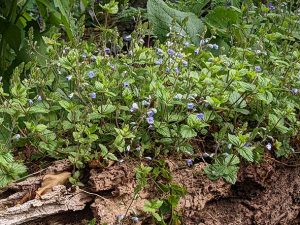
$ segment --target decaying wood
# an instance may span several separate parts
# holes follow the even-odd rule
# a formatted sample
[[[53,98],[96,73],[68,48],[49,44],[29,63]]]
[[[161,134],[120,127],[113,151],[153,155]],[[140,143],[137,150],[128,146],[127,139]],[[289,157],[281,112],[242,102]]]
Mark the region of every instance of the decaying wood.
[[[83,210],[87,203],[93,200],[91,196],[79,190],[71,191],[66,189],[66,187],[62,185],[59,185],[52,188],[53,191],[41,196],[40,199],[34,199],[26,202],[20,205],[8,208],[4,210],[0,211],[0,225],[15,225],[24,223],[33,220],[42,218],[47,216],[52,215],[63,212],[70,211],[74,211]]]
[[[150,182],[139,195],[134,198],[134,188],[136,184],[134,168],[138,165],[136,163],[128,161],[129,162],[118,163],[101,171],[91,170],[90,183],[94,191],[98,192],[110,190],[112,195],[111,199],[106,199],[96,198],[95,202],[91,205],[95,216],[101,222],[98,224],[106,223],[110,225],[112,224],[116,224],[118,215],[126,215],[125,222],[122,224],[133,224],[129,217],[137,215],[141,218],[144,218],[143,208],[145,201],[157,198],[163,198],[165,197],[162,192],[158,190],[157,186]],[[195,164],[192,168],[180,165],[175,161],[168,161],[169,168],[172,174],[174,183],[184,186],[188,193],[182,198],[177,209],[185,217],[193,217],[195,213],[202,209],[206,203],[216,198],[227,195],[230,191],[230,185],[222,180],[212,182],[203,173],[204,163]]]

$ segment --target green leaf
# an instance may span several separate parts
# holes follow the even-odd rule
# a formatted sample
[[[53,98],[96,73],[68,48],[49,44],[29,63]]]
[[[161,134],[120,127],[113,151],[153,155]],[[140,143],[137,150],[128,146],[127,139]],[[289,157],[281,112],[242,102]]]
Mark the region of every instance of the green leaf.
[[[217,29],[220,33],[226,33],[229,27],[232,27],[233,24],[238,24],[241,18],[241,14],[237,11],[231,8],[225,7],[217,7],[212,10],[209,13],[205,18],[205,22],[210,26],[213,28]]]
[[[197,136],[197,132],[194,131],[190,126],[186,125],[181,125],[180,129],[180,133],[183,138],[192,138],[196,136]]]
[[[247,147],[243,146],[245,147],[238,148],[238,153],[244,158],[248,161],[253,162],[254,160],[253,147]]]
[[[183,33],[185,35],[189,35],[194,43],[195,44],[199,44],[199,38],[198,36],[204,34],[205,27],[200,19],[196,15],[192,13],[182,12],[172,8],[167,5],[164,1],[160,0],[149,0],[147,4],[147,8],[149,21],[153,24],[154,33],[162,40],[166,40],[166,36],[170,31],[170,26],[174,26],[175,31]]]
[[[102,105],[98,107],[98,111],[101,113],[106,114],[110,114],[116,110],[116,106],[109,104],[105,105]]]
[[[22,42],[23,39],[24,41],[24,30],[22,30],[17,26],[14,24],[7,24],[8,27],[6,28],[2,38],[4,38],[12,49],[16,52],[18,52]]]
[[[242,143],[241,142],[238,136],[233,135],[229,134],[228,133],[228,138],[231,144],[233,144],[235,146],[241,146]]]

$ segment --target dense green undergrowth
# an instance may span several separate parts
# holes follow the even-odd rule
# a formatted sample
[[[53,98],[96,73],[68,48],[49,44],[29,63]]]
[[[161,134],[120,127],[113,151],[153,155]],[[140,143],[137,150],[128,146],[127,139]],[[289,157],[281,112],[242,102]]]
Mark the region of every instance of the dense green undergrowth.
[[[260,162],[265,151],[270,151],[277,157],[287,157],[298,150],[291,144],[299,138],[299,117],[300,53],[299,12],[291,10],[287,5],[259,5],[247,4],[237,8],[230,8],[235,18],[230,27],[213,20],[213,11],[203,23],[205,31],[198,36],[199,44],[189,37],[184,26],[190,26],[185,20],[175,24],[171,21],[166,43],[156,42],[152,48],[145,47],[144,38],[147,33],[144,23],[139,23],[133,33],[127,37],[126,50],[115,54],[113,47],[118,45],[121,50],[123,44],[117,34],[111,37],[110,47],[100,47],[95,43],[84,41],[75,45],[64,42],[56,35],[43,39],[47,47],[46,52],[39,52],[39,48],[32,48],[37,57],[44,57],[46,62],[42,65],[36,60],[17,66],[11,79],[10,91],[5,93],[0,85],[0,123],[1,127],[0,176],[5,178],[0,181],[1,187],[22,175],[26,171],[21,161],[15,161],[12,154],[18,159],[25,159],[24,147],[32,149],[28,161],[42,160],[45,156],[55,159],[67,158],[72,162],[77,170],[82,170],[90,160],[121,160],[129,157],[142,158],[154,161],[171,154],[177,154],[178,160],[187,159],[187,164],[192,167],[194,157],[204,154],[213,154],[213,162],[207,165],[204,171],[213,180],[222,178],[231,183],[236,182],[240,161]],[[32,36],[29,40],[30,46],[35,46]],[[227,8],[215,8],[222,11]],[[199,140],[204,144],[198,146]]]

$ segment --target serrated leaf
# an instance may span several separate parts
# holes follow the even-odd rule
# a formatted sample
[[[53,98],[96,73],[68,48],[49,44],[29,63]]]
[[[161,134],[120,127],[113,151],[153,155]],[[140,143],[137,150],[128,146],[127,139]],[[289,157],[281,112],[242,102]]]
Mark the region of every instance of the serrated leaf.
[[[238,152],[242,157],[248,161],[253,162],[254,160],[253,147],[247,147],[243,146],[245,147],[238,148]]]

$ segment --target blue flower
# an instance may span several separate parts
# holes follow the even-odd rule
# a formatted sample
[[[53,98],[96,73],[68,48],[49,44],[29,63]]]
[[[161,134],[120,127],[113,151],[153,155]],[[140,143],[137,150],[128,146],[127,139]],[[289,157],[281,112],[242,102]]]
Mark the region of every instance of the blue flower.
[[[34,101],[33,103],[33,100],[29,99],[28,101],[29,105],[33,105]]]
[[[94,71],[89,71],[88,75],[90,79],[94,78],[95,74]]]
[[[163,50],[159,48],[157,48],[157,54],[159,55],[163,54]]]
[[[132,39],[132,37],[129,33],[128,35],[124,35],[123,38],[124,41],[126,42],[130,42]]]
[[[179,75],[180,71],[177,66],[176,68],[175,66],[174,70],[177,75],[178,73]]]
[[[87,56],[84,52],[81,56],[84,61],[87,57]]]
[[[21,136],[20,134],[16,134],[15,137],[16,140],[18,140],[22,137]]]
[[[105,48],[104,51],[106,54],[110,54],[111,52],[110,48]]]
[[[181,100],[183,97],[183,95],[179,93],[180,94],[176,94],[174,97],[174,99],[179,100]]]
[[[193,165],[193,160],[192,159],[188,159],[187,158],[186,163],[189,167]]]
[[[184,43],[184,45],[185,47],[189,47],[190,45],[190,41],[189,43],[188,41]]]
[[[168,66],[166,69],[167,74],[168,73],[170,72],[170,68]]]
[[[180,59],[184,58],[182,57],[184,56],[180,53],[177,53],[176,56]]]
[[[208,58],[208,62],[212,62],[214,60],[212,58]]]
[[[72,75],[68,75],[67,77],[66,75],[66,79],[69,81],[72,79]]]
[[[133,103],[131,108],[130,111],[130,112],[134,112],[135,111],[139,108],[137,103]]]
[[[275,8],[272,3],[271,1],[269,4],[269,7],[268,7],[270,11],[276,10],[275,9]]]
[[[261,72],[262,70],[260,66],[255,66],[255,71],[257,72]]]
[[[244,145],[244,147],[250,147],[250,143],[248,142],[247,141]]]
[[[38,95],[37,99],[38,101],[42,101],[42,96]]]
[[[267,143],[266,148],[270,151],[272,148],[272,144],[271,143]]]
[[[148,117],[153,117],[157,112],[158,111],[154,108],[150,109],[147,113]]]
[[[172,49],[168,49],[167,51],[169,55],[173,56],[175,53],[176,52]]]
[[[182,62],[183,66],[188,66],[188,62],[184,60]]]
[[[218,48],[219,50],[219,46],[217,44],[213,44],[213,48],[217,50]]]
[[[122,214],[118,214],[116,217],[118,221],[119,221],[123,220],[125,216]]]
[[[187,108],[191,110],[192,109],[194,108],[194,103],[188,103],[187,106]]]
[[[298,94],[299,90],[296,88],[292,88],[290,92],[294,95]]]
[[[213,44],[208,44],[207,46],[212,49],[213,48],[214,48]]]
[[[204,113],[197,113],[196,118],[200,120],[204,120]]]
[[[158,65],[161,65],[163,63],[163,59],[161,58],[159,59],[155,62],[157,66]]]
[[[150,116],[151,117],[147,117],[146,120],[148,124],[154,124],[154,118]]]
[[[135,217],[131,217],[132,221],[136,223],[139,222],[139,218],[134,216]]]
[[[195,49],[194,52],[195,55],[198,55],[199,53],[199,49]]]
[[[90,97],[93,99],[95,99],[97,96],[95,92],[91,92],[93,93],[90,93]]]
[[[129,83],[128,82],[124,82],[123,85],[126,89],[127,88],[129,87]]]
[[[205,39],[201,39],[199,45],[200,43],[200,47],[201,46],[205,45],[206,41]]]

